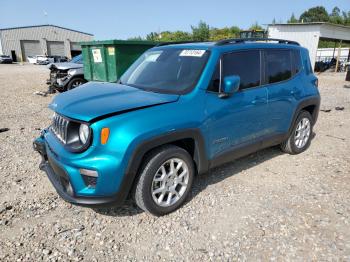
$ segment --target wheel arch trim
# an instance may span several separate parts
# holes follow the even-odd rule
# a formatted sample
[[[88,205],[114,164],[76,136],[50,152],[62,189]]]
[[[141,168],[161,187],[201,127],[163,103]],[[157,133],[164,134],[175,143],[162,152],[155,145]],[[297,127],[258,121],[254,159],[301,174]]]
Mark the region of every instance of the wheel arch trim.
[[[183,139],[193,139],[195,144],[194,154],[193,158],[197,168],[198,173],[201,174],[207,172],[209,168],[209,160],[208,162],[205,146],[205,141],[203,136],[199,129],[186,129],[184,130],[179,130],[170,132],[144,141],[137,145],[133,151],[129,159],[126,170],[124,174],[124,178],[121,185],[120,190],[123,191],[121,195],[125,199],[128,195],[134,184],[134,182],[145,155],[151,150],[158,147],[166,144],[170,144]]]
[[[313,124],[315,124],[317,120],[320,106],[320,98],[318,95],[317,97],[313,97],[307,98],[303,100],[300,102],[299,103],[295,111],[288,131],[288,135],[290,135],[293,129],[294,124],[300,112],[305,108],[309,106],[315,106],[315,109],[312,115]]]

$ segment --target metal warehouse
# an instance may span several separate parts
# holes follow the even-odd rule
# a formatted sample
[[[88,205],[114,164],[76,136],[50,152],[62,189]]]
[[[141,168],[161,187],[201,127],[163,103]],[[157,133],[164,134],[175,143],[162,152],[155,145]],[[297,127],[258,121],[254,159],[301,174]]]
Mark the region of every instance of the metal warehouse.
[[[341,44],[345,42],[350,43],[350,27],[341,25],[333,24],[322,22],[314,22],[312,23],[305,23],[283,24],[272,24],[268,25],[268,31],[269,37],[274,38],[278,38],[297,41],[304,47],[308,49],[310,54],[310,58],[313,66],[315,65],[318,47],[320,39],[338,42],[339,44],[338,48],[337,57],[340,58],[341,54]],[[348,53],[347,61],[350,56]]]
[[[36,26],[32,26],[8,28],[0,29],[0,54],[10,55],[14,61],[27,61],[28,56],[44,55],[53,56],[66,56],[70,58],[80,53],[81,53],[81,47],[78,42],[93,40],[93,35],[91,34],[53,25],[38,25]]]

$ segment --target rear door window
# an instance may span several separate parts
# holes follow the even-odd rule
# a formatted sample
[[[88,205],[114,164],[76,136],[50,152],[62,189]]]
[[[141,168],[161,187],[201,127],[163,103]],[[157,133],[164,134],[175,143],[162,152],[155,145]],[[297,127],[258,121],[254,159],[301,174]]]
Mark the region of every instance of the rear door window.
[[[272,50],[265,50],[265,79],[268,85],[269,84],[276,83],[290,79],[292,75],[292,71],[291,54],[290,50],[276,50],[270,49]]]

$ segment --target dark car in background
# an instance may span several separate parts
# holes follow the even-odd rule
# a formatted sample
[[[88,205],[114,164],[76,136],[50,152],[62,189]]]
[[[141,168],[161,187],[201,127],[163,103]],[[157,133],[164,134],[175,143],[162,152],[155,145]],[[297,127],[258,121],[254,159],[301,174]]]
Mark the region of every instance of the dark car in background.
[[[0,64],[11,64],[13,61],[11,57],[6,55],[0,55]]]

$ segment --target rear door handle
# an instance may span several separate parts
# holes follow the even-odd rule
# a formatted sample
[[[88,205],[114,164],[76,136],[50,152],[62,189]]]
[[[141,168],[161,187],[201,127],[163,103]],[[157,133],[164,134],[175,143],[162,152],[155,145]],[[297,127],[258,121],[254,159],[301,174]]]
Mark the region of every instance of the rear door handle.
[[[251,102],[253,105],[262,104],[266,103],[266,99],[262,98],[257,98],[255,99]]]
[[[301,92],[299,89],[295,88],[289,92],[291,93],[289,94],[294,95],[299,95]]]

